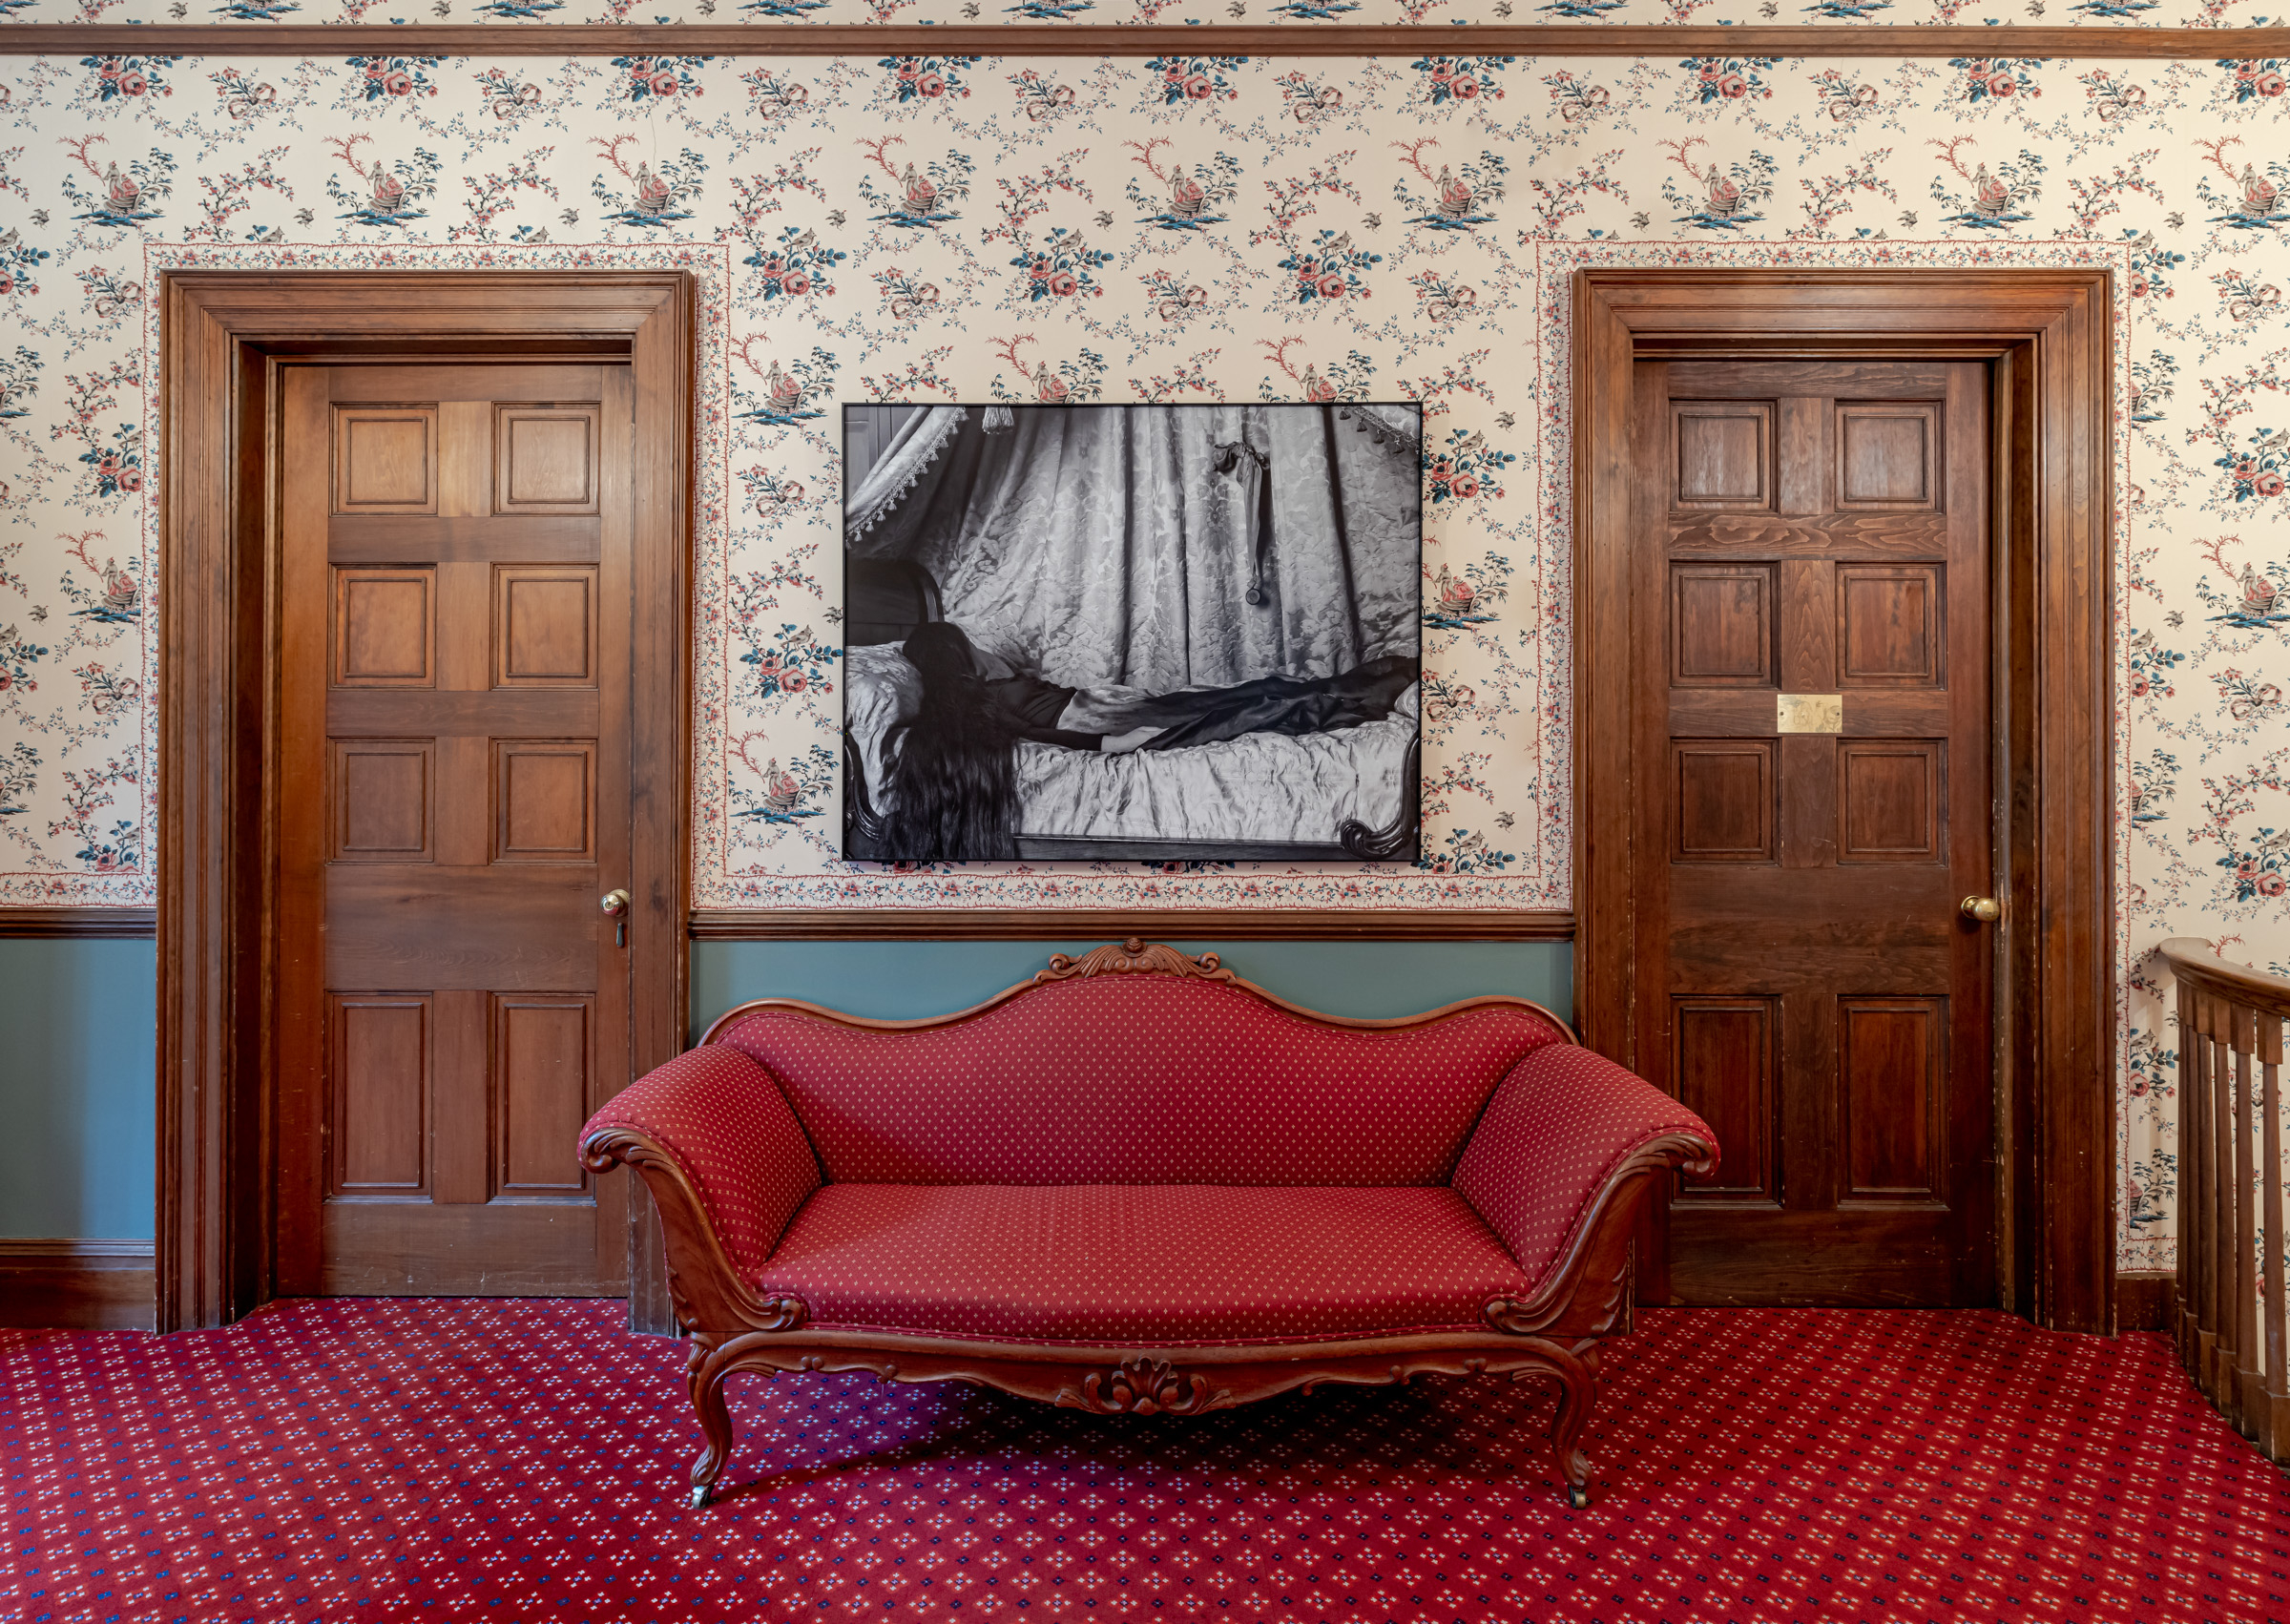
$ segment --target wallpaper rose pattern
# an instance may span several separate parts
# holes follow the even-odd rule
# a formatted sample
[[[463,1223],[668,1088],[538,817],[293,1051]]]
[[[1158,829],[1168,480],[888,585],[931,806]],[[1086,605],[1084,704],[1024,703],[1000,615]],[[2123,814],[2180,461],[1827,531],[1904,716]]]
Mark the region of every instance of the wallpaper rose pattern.
[[[685,265],[705,284],[695,902],[703,906],[982,905],[1568,906],[1569,796],[1566,278],[1581,262],[2095,263],[2113,268],[2121,296],[2117,646],[2124,1263],[2169,1262],[2176,1048],[2152,947],[2167,935],[2201,935],[2237,958],[2290,969],[2290,121],[2280,62],[1453,58],[1360,60],[260,58],[11,59],[0,75],[0,902],[137,905],[150,902],[154,277],[177,264]],[[1111,865],[903,872],[838,862],[837,401],[1394,398],[1426,403],[1426,855],[1418,870]],[[1289,5],[1285,14],[1385,21],[1383,8]],[[461,16],[538,16],[560,8],[503,1]],[[1644,20],[1717,20],[1721,11],[1674,5]],[[1604,1],[1537,13],[1626,15]],[[2072,10],[2153,22],[2138,6]]]

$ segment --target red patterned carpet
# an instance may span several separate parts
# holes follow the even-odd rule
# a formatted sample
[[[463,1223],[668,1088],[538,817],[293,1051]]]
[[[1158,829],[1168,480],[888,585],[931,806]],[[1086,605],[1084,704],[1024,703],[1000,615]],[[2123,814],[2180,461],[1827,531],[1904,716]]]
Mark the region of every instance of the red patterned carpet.
[[[2108,1341],[2045,1334],[1999,1314],[1659,1310],[1609,1356],[1607,1395],[1590,1431],[1599,1502],[1581,1514],[1562,1507],[1540,1441],[1550,1398],[1490,1380],[1320,1393],[1192,1420],[1097,1418],[968,1389],[884,1387],[865,1378],[821,1376],[733,1387],[745,1433],[729,1501],[702,1513],[683,1507],[683,1471],[694,1444],[675,1345],[616,1331],[616,1303],[344,1301],[285,1304],[227,1331],[173,1336],[0,1332],[0,1618],[30,1621],[645,1620],[1181,1618],[1321,1621],[2120,1619],[2290,1618],[2290,1485],[2203,1405],[2155,1335]]]

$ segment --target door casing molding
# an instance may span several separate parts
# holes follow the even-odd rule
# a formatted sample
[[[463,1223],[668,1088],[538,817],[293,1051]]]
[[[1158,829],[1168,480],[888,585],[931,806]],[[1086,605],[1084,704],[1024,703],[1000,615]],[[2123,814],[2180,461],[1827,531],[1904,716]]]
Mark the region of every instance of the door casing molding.
[[[1995,886],[2008,910],[1996,937],[1999,1279],[2005,1305],[2051,1328],[2110,1334],[2114,1330],[2114,927],[2112,753],[2112,312],[2105,270],[1751,270],[1593,268],[1575,273],[1572,337],[1575,582],[1577,1025],[1591,1048],[1632,1066],[1637,974],[1631,877],[1634,784],[1628,666],[1634,634],[1630,565],[1634,363],[1640,358],[1839,360],[1873,356],[1987,361],[1991,366],[1991,551],[1994,597]]]
[[[634,823],[630,877],[632,1076],[678,1053],[687,1025],[686,858],[690,714],[689,635],[697,321],[693,281],[681,272],[174,272],[160,278],[160,627],[157,876],[158,995],[156,1329],[226,1324],[270,1296],[273,1174],[273,980],[277,772],[278,368],[286,362],[406,356],[468,359],[589,353],[628,357],[635,385]],[[631,1316],[637,1328],[665,1329],[667,1309],[649,1202],[631,1201]]]

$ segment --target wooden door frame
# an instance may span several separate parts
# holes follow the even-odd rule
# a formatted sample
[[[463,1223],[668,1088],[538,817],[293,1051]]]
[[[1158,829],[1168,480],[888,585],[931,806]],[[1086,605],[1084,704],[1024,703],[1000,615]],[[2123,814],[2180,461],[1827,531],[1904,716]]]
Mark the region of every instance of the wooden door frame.
[[[684,272],[173,272],[160,281],[160,633],[158,787],[157,1329],[226,1324],[270,1297],[275,1070],[272,1050],[277,761],[278,369],[295,362],[405,357],[499,359],[570,355],[626,356],[634,377],[635,431],[632,716],[631,1037],[636,1074],[679,1052],[688,1025],[686,921],[690,705],[689,634],[697,322],[694,282]],[[637,1328],[666,1328],[666,1301],[650,1202],[631,1199],[631,1317]]]
[[[2112,683],[2112,306],[2106,270],[1615,269],[1576,273],[1572,332],[1575,572],[1577,1024],[1590,1047],[1632,1066],[1636,973],[1632,864],[1631,592],[1634,364],[1640,358],[1838,360],[1872,356],[1988,361],[1991,365],[1991,555],[1993,575],[1995,884],[2008,910],[1996,937],[1999,1280],[2004,1304],[2051,1328],[2111,1334],[2114,1328],[2113,738]]]

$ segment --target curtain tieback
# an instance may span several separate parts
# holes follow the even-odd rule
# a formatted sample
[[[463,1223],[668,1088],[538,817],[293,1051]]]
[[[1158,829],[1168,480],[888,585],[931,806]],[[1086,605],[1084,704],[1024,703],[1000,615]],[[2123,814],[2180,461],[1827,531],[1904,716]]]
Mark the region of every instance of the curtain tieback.
[[[1265,552],[1271,530],[1271,494],[1268,454],[1243,440],[1218,443],[1216,448],[1220,454],[1216,467],[1219,473],[1234,473],[1240,468],[1240,458],[1244,454],[1257,465],[1259,471],[1259,501],[1251,550],[1253,577],[1243,596],[1250,605],[1262,605],[1268,599],[1263,585]]]

